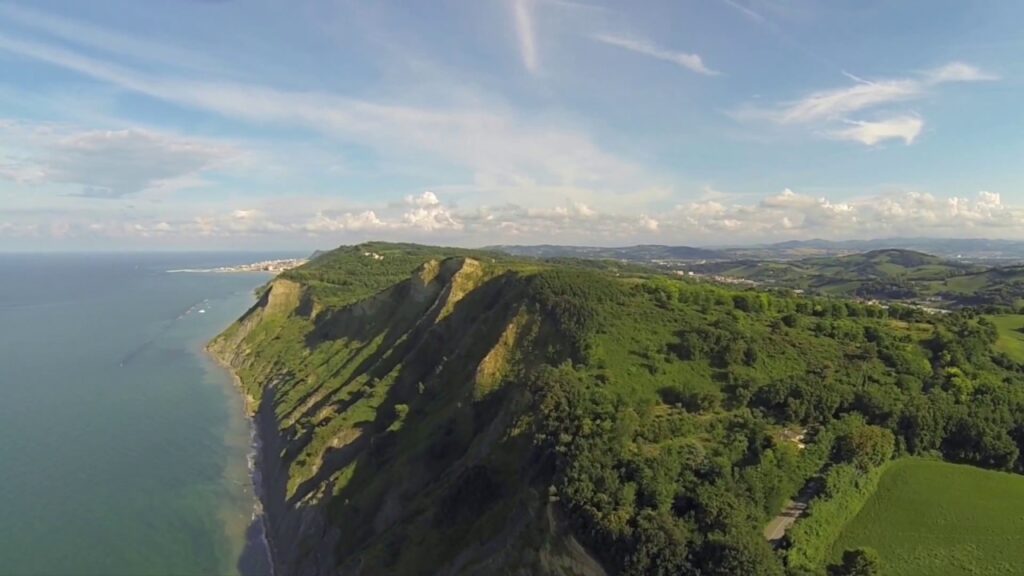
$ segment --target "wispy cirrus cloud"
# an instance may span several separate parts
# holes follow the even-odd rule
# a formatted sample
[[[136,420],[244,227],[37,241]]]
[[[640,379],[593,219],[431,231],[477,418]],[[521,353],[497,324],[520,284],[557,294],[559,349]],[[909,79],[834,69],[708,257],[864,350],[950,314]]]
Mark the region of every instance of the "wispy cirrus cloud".
[[[760,13],[752,8],[734,0],[722,0],[723,3],[732,8],[738,11],[746,17],[756,22],[761,23],[766,22],[766,18]]]
[[[661,48],[647,41],[607,34],[598,34],[591,37],[596,41],[659,60],[668,62],[700,74],[712,76],[718,75],[721,73],[707,67],[699,55],[695,54],[669,50]]]
[[[743,108],[739,113],[740,117],[764,118],[783,124],[796,124],[843,118],[852,113],[889,104],[925,98],[931,88],[941,84],[959,82],[974,82],[994,80],[999,78],[970,65],[958,62],[954,62],[941,67],[927,71],[916,77],[875,80],[869,80],[847,73],[843,74],[855,83],[849,86],[812,92],[794,101],[787,102],[772,108]]]
[[[12,24],[68,43],[114,55],[118,55],[180,69],[208,71],[221,68],[201,54],[169,45],[114,31],[87,23],[32,9],[22,5],[6,3],[0,5],[0,19],[7,21],[8,25]]]
[[[814,91],[798,99],[769,107],[747,106],[734,111],[731,115],[740,120],[764,120],[782,125],[815,125],[819,131],[835,139],[853,141],[872,146],[888,140],[901,139],[907,144],[914,143],[925,122],[917,115],[893,114],[883,118],[870,120],[855,119],[851,115],[924,98],[938,86],[949,83],[964,83],[997,80],[997,76],[962,62],[952,62],[943,66],[906,77],[876,80],[869,80],[844,72],[845,76],[855,83],[850,86]],[[836,123],[848,126],[837,129]]]
[[[785,124],[804,123],[842,118],[851,113],[884,104],[915,99],[923,96],[923,87],[920,82],[904,79],[871,82],[859,80],[854,86],[813,92],[798,100],[784,105],[774,110],[758,111],[774,121]]]
[[[623,191],[651,185],[650,177],[634,163],[603,150],[586,132],[572,127],[527,119],[500,103],[474,94],[471,98],[455,99],[453,104],[431,106],[405,104],[400,101],[358,99],[327,92],[284,90],[260,84],[210,81],[179,76],[149,74],[138,69],[65,49],[56,45],[26,40],[0,32],[0,50],[60,67],[124,90],[181,106],[256,125],[299,128],[372,149],[386,158],[427,157],[470,172],[473,182],[487,182],[486,190],[520,194],[552,187],[560,188],[567,196],[604,194],[610,198]]]
[[[512,0],[512,8],[514,16],[515,30],[523,65],[529,73],[536,74],[539,70],[539,65],[536,41],[536,36],[534,30],[533,9],[535,0]]]

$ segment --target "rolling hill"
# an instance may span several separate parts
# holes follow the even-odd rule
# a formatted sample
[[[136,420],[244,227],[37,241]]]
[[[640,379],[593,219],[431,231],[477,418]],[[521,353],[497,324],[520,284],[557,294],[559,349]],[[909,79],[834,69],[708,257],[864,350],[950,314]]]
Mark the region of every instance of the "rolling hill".
[[[934,300],[945,295],[953,303],[966,303],[967,296],[999,280],[988,267],[951,260],[911,250],[884,249],[859,254],[831,257],[819,257],[788,261],[751,260],[735,262],[719,262],[688,266],[689,270],[699,273],[747,279],[770,287],[781,287],[811,291],[840,296],[887,300]],[[964,278],[978,277],[977,287],[974,291],[963,289],[955,293],[949,289]]]

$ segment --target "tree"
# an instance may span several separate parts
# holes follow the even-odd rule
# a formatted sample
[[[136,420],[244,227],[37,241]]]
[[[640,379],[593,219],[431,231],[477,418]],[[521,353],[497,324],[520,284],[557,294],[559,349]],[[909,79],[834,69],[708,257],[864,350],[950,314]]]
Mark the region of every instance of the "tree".
[[[881,465],[890,459],[894,453],[895,439],[893,433],[887,429],[870,425],[857,425],[837,438],[835,446],[835,453],[839,461],[852,463],[860,469],[866,471]]]
[[[735,575],[756,576],[781,576],[783,570],[778,558],[763,538],[747,533],[732,532],[727,534],[713,535],[705,544],[701,554],[707,563],[701,573],[711,576],[731,576]]]
[[[863,547],[844,551],[841,563],[829,566],[828,571],[829,576],[877,576],[881,574],[881,561],[877,552],[870,548]]]

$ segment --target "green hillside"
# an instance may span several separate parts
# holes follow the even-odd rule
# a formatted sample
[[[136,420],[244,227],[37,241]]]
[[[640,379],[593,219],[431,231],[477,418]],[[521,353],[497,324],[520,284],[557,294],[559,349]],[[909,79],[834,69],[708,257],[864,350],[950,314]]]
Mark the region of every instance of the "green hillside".
[[[773,261],[751,260],[735,262],[718,262],[690,267],[694,272],[742,278],[766,285],[812,291],[817,293],[866,299],[922,301],[944,301],[949,304],[1002,303],[993,298],[976,298],[980,294],[996,286],[1003,286],[1010,278],[984,266],[963,263],[911,250],[883,249],[864,253],[833,257],[818,257],[787,261]]]
[[[855,479],[870,473],[893,454],[939,451],[951,459],[1016,471],[1024,435],[1024,399],[1020,366],[993,351],[998,332],[991,323],[966,312],[935,317],[909,308],[890,309],[843,300],[730,289],[702,282],[687,282],[608,262],[521,260],[488,252],[376,243],[333,250],[269,283],[256,306],[211,344],[211,350],[236,370],[261,434],[264,499],[278,573],[407,574],[782,574],[789,559],[771,549],[761,530],[804,485],[818,477]],[[832,480],[824,499],[843,499],[842,482]],[[810,551],[824,545],[806,538],[796,544]],[[804,553],[802,561],[820,566],[826,558]]]
[[[1024,562],[1024,547],[1018,546],[1017,539],[1024,530],[1024,480],[1021,476],[982,470],[972,467],[920,459],[906,459],[894,463],[881,477],[877,489],[857,516],[845,526],[833,549],[833,558],[838,559],[843,550],[863,546],[874,548],[881,556],[883,573],[891,576],[927,574],[938,576],[1017,573]]]
[[[1007,308],[1015,311],[1024,305],[1024,266],[1008,266],[988,269],[950,278],[929,288],[934,293],[946,299],[970,306],[991,306]]]
[[[995,344],[995,349],[1006,354],[1015,361],[1024,363],[1024,315],[1018,314],[1006,314],[987,317],[996,327],[998,331],[998,339]]]

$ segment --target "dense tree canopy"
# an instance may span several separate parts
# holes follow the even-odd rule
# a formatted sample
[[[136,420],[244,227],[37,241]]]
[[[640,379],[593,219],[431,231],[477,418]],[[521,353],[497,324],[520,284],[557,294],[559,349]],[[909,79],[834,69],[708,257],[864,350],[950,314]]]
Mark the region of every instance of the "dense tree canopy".
[[[851,465],[829,482],[838,495],[859,475],[877,468],[897,454],[939,451],[951,459],[1007,470],[1019,469],[1024,412],[1020,367],[994,355],[995,328],[969,311],[935,316],[920,311],[757,291],[739,291],[663,279],[617,284],[565,273],[538,282],[540,312],[553,319],[586,354],[562,365],[534,371],[531,387],[536,399],[537,442],[556,462],[551,496],[569,510],[581,534],[625,574],[776,573],[784,567],[759,534],[761,525],[810,479],[836,465]],[[863,551],[854,551],[839,573],[861,574],[878,568]],[[786,430],[803,431],[808,449],[788,440]]]

